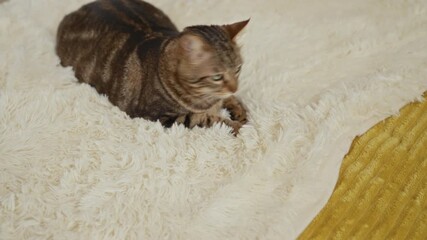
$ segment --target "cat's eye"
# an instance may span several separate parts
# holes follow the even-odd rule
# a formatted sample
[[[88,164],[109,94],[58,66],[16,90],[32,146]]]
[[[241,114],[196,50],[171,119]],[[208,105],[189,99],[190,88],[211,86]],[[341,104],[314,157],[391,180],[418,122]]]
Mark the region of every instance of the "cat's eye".
[[[223,75],[222,74],[219,74],[212,76],[212,79],[215,81],[219,81],[223,80]]]

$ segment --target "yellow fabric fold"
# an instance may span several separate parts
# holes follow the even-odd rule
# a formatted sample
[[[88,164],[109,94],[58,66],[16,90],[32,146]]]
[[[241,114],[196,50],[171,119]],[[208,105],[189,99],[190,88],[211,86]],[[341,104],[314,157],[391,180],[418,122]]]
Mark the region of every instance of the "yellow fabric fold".
[[[327,204],[300,236],[299,240],[314,239],[427,239],[427,100],[419,103],[412,103],[403,108],[398,116],[391,117],[379,123],[361,136],[355,139],[349,152],[343,161],[338,181],[334,191]]]

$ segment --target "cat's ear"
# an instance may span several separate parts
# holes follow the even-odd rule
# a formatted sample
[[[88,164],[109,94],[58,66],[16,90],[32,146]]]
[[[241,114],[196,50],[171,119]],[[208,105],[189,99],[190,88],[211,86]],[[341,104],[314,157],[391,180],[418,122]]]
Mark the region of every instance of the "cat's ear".
[[[249,23],[250,19],[244,21],[233,23],[234,24],[223,25],[223,27],[229,35],[232,40],[235,40],[236,37],[241,30]]]
[[[208,52],[206,49],[206,44],[199,36],[187,33],[180,36],[179,40],[179,44],[182,51],[182,52],[192,64],[198,64],[202,62],[208,58],[209,56]]]

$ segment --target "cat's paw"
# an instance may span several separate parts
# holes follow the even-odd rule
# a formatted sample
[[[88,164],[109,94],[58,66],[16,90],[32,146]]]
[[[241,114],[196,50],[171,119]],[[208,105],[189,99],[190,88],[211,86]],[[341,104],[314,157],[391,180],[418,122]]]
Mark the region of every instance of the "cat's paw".
[[[227,125],[231,127],[232,128],[232,132],[234,136],[238,136],[236,135],[240,132],[239,131],[243,124],[238,121],[230,121],[226,123],[228,124]]]
[[[242,108],[240,109],[236,109],[232,112],[230,112],[230,116],[232,120],[240,122],[243,125],[247,123],[248,122],[247,117],[246,111]]]
[[[241,124],[245,124],[248,122],[247,117],[247,112],[246,107],[242,104],[243,103],[234,96],[228,97],[230,98],[225,99],[223,103],[223,107],[229,112],[231,120],[240,122]]]

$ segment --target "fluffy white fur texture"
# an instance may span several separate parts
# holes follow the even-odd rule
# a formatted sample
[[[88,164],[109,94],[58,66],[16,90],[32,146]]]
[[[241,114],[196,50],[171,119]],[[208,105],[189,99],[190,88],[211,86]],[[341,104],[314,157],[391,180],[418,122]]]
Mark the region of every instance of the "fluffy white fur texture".
[[[170,16],[180,28],[197,24],[222,24],[251,18],[251,22],[238,41],[243,44],[244,65],[239,94],[250,110],[250,121],[237,138],[232,136],[228,127],[216,126],[210,129],[186,129],[179,125],[165,131],[160,124],[140,119],[131,119],[87,85],[77,83],[71,68],[62,68],[54,51],[56,28],[63,16],[88,1],[13,0],[0,4],[0,239],[295,239],[323,206],[332,192],[341,162],[353,139],[375,123],[396,112],[406,103],[418,99],[427,88],[427,1],[407,1],[275,0],[253,0],[190,1],[158,0],[153,2]]]

